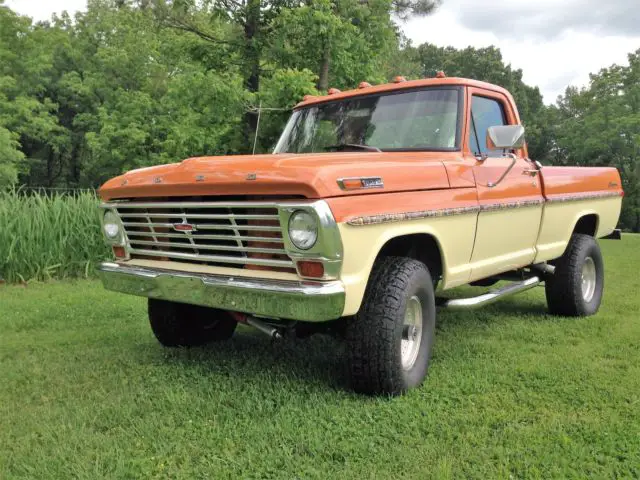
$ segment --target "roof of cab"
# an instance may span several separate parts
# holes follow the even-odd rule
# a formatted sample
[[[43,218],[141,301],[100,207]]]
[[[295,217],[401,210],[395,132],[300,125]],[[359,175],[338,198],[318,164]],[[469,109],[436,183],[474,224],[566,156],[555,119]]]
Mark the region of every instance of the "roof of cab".
[[[335,101],[352,97],[394,91],[423,87],[448,86],[468,86],[490,90],[504,94],[507,98],[511,98],[511,94],[505,89],[496,85],[485,82],[470,79],[454,77],[446,77],[444,78],[430,78],[415,80],[403,81],[396,83],[389,83],[345,91],[328,95],[323,95],[311,96],[296,105],[294,109],[305,107],[315,104]]]

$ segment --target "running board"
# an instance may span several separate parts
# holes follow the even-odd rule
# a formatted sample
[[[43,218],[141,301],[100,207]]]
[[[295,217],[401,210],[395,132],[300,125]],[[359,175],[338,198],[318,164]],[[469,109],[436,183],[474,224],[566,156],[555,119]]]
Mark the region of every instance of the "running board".
[[[443,303],[438,306],[451,310],[465,310],[478,308],[492,303],[502,298],[525,291],[539,285],[542,281],[537,275],[524,280],[512,283],[490,291],[484,294],[474,297],[455,299],[443,299]]]

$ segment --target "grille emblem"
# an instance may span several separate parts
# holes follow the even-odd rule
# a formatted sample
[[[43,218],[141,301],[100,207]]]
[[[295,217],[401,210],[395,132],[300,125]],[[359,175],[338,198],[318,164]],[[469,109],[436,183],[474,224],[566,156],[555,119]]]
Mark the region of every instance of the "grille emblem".
[[[193,225],[186,223],[177,223],[173,225],[174,230],[188,234],[189,234],[193,232],[197,230],[196,229]]]
[[[256,180],[257,178],[257,177],[256,173],[249,173],[248,175],[247,173],[246,180],[252,181],[250,180]]]

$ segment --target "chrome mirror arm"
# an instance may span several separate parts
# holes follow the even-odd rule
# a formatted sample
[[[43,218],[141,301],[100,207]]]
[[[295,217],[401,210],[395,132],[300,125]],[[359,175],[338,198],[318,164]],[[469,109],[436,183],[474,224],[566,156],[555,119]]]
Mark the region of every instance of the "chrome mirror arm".
[[[516,155],[510,152],[507,156],[511,157],[512,160],[511,163],[499,178],[494,182],[488,182],[486,186],[490,188],[492,188],[496,186],[504,180],[504,179],[512,169],[516,163],[517,159]]]

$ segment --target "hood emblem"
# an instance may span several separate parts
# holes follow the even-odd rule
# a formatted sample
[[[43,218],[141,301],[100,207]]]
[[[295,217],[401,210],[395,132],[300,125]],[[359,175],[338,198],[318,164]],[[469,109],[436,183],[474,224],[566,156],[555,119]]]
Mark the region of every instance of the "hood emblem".
[[[205,180],[205,176],[203,175],[196,175],[195,178],[196,181],[199,182],[200,182]]]
[[[162,183],[162,178],[160,177],[154,177],[153,179],[153,183],[156,184]]]
[[[250,181],[258,179],[256,173],[250,173],[246,175],[246,180]]]
[[[184,232],[185,234],[189,234],[193,232],[197,231],[194,225],[187,223],[177,223],[173,225],[174,230],[181,232]]]

